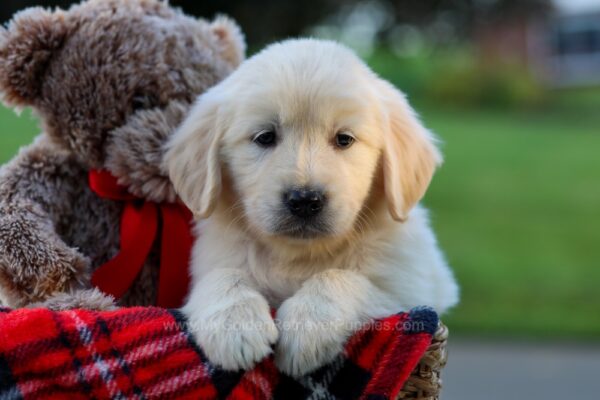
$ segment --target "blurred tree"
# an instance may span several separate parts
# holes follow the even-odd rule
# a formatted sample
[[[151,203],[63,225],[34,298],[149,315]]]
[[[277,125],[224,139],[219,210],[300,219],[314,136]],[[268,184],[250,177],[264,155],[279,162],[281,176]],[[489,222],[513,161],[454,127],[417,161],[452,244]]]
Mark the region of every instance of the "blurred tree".
[[[170,4],[180,7],[190,14],[210,18],[217,14],[226,14],[236,19],[243,28],[251,45],[260,45],[273,40],[301,34],[305,28],[317,22],[325,16],[335,12],[343,4],[350,4],[358,0],[324,0],[312,2],[272,0],[232,0],[210,1],[171,0]],[[8,21],[14,13],[24,8],[38,5],[46,7],[60,7],[64,8],[80,1],[58,0],[17,0],[0,2],[0,21]]]
[[[551,0],[422,0],[418,1],[402,0],[334,0],[306,1],[258,0],[232,0],[210,1],[171,0],[171,4],[182,8],[188,13],[199,16],[211,17],[219,13],[229,14],[239,22],[243,29],[251,46],[258,46],[274,40],[301,34],[309,27],[318,23],[343,8],[359,3],[377,2],[391,12],[395,22],[425,26],[450,26],[453,34],[463,37],[470,34],[475,25],[493,18],[513,14],[522,14],[536,13],[549,7]],[[18,10],[35,5],[67,7],[78,1],[60,0],[17,0],[0,2],[0,19],[5,22]]]
[[[357,2],[357,0],[325,0],[309,2],[305,1],[257,0],[229,0],[194,2],[182,0],[172,0],[171,4],[182,7],[186,12],[196,15],[207,16],[212,16],[219,13],[223,13],[234,17],[242,27],[250,45],[261,45],[275,40],[300,35],[307,27],[316,23],[326,16],[333,13],[344,4]]]

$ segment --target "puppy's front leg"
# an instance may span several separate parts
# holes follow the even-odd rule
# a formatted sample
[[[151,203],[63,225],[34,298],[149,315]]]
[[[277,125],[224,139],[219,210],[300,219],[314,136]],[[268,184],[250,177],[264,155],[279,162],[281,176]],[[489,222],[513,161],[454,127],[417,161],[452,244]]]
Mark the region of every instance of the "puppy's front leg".
[[[272,352],[271,345],[277,341],[278,331],[272,318],[267,301],[252,286],[245,271],[236,269],[224,268],[211,271],[194,285],[189,299],[182,310],[188,318],[190,330],[210,361],[226,370],[248,369]]]
[[[345,343],[351,334],[372,318],[386,315],[385,296],[364,276],[356,272],[338,269],[332,269],[320,273],[307,280],[298,292],[284,302],[278,310],[276,319],[280,332],[280,336],[275,355],[277,365],[280,370],[292,376],[300,376],[312,371],[332,360],[342,351]]]

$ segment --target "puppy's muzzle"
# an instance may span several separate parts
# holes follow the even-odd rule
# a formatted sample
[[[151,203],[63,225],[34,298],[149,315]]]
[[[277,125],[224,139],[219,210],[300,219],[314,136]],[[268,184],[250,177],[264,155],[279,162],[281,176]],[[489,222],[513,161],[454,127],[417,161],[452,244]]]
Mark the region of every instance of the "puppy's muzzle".
[[[325,204],[326,199],[322,191],[316,190],[309,188],[303,188],[301,189],[294,189],[286,191],[283,196],[283,200],[285,205],[291,214],[297,217],[305,219],[313,217],[319,214],[322,210]]]

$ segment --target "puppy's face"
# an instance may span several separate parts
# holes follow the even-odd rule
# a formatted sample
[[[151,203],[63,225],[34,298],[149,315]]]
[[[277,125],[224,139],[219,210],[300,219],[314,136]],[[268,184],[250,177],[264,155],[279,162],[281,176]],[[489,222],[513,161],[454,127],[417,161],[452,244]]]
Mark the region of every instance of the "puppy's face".
[[[358,218],[372,189],[375,176],[383,170],[386,196],[392,216],[401,221],[424,192],[439,157],[430,137],[417,121],[402,96],[388,84],[380,80],[350,51],[334,43],[308,40],[286,42],[272,46],[247,61],[225,81],[202,96],[172,141],[166,158],[171,177],[182,198],[191,209],[202,216],[208,216],[214,207],[220,190],[222,171],[226,170],[250,230],[256,235],[282,237],[293,240],[326,238],[348,235],[359,225]]]
[[[352,88],[349,74],[336,75],[325,66],[320,77],[297,77],[295,71],[289,71],[291,76],[277,76],[261,85],[250,85],[239,102],[230,130],[224,137],[222,151],[235,190],[238,194],[250,227],[259,234],[284,236],[292,238],[315,238],[323,236],[344,234],[352,228],[368,194],[380,154],[382,136],[377,134],[377,123],[370,103],[358,88]]]

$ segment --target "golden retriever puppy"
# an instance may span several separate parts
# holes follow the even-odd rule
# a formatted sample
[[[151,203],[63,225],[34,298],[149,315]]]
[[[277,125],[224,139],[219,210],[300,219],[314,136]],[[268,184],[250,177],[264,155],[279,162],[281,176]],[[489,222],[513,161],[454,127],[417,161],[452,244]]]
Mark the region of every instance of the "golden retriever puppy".
[[[208,359],[228,370],[247,369],[270,353],[274,344],[277,367],[294,377],[305,374],[332,360],[341,351],[348,337],[370,319],[382,317],[420,305],[429,305],[441,313],[457,302],[458,292],[453,276],[437,246],[424,209],[416,205],[423,195],[441,158],[431,133],[423,127],[403,95],[387,82],[376,76],[351,50],[333,42],[301,38],[272,45],[246,61],[224,81],[200,96],[190,113],[169,144],[165,162],[180,198],[201,220],[197,225],[198,238],[192,258],[193,288],[183,309]],[[271,308],[278,310],[274,319]]]

